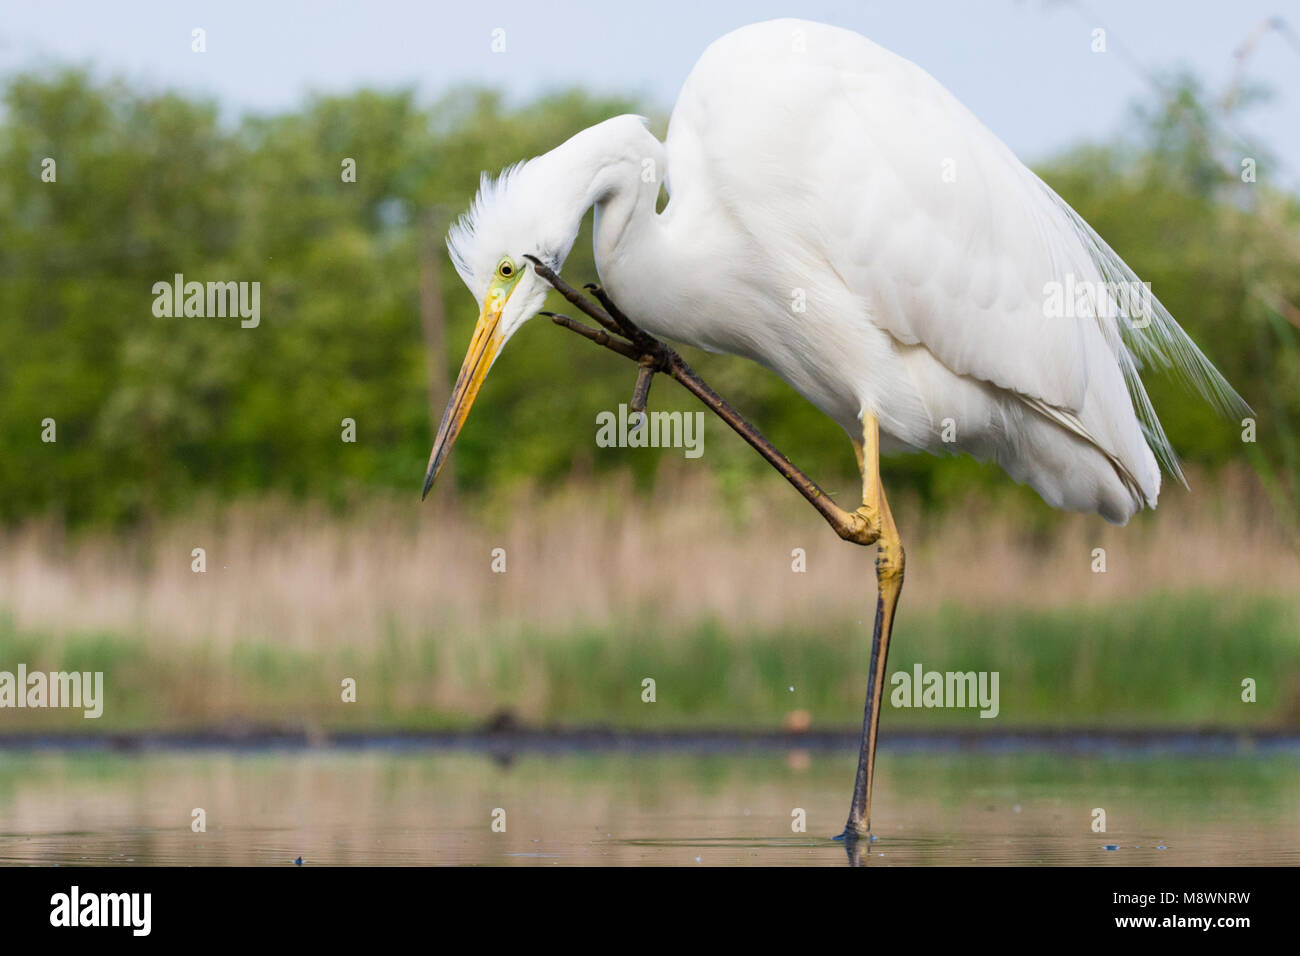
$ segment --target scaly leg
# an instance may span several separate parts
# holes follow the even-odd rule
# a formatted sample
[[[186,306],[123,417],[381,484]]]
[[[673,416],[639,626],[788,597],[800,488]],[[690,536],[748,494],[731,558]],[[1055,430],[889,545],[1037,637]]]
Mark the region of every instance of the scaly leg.
[[[863,441],[854,443],[863,480],[863,506],[857,512],[878,535],[876,566],[878,598],[872,645],[860,754],[851,809],[843,836],[847,843],[852,844],[869,833],[874,762],[888,651],[895,611],[903,583],[905,560],[904,550],[881,484],[879,470],[879,424],[874,415],[866,414],[863,420]]]

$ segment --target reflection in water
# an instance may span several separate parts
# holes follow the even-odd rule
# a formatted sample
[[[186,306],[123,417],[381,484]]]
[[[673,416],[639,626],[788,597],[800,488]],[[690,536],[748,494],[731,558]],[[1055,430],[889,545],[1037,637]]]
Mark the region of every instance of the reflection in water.
[[[845,846],[829,838],[842,830],[854,765],[852,753],[526,755],[508,765],[467,753],[329,751],[164,753],[138,756],[91,753],[27,754],[0,751],[0,864],[290,865],[297,856],[312,864],[696,865],[845,865]],[[869,865],[1099,864],[1117,865],[1300,864],[1300,756],[1286,750],[1258,756],[1205,756],[885,753],[874,804],[876,841],[859,845]],[[207,832],[190,831],[195,808],[206,812]],[[1105,810],[1106,832],[1092,832],[1095,807]],[[494,811],[504,811],[506,832],[493,832]],[[802,809],[808,832],[791,831]]]

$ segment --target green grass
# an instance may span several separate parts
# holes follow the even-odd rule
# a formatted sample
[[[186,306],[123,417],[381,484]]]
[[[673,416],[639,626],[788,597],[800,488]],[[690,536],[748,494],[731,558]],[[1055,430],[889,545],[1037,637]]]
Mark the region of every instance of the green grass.
[[[866,619],[795,631],[736,633],[720,620],[702,621],[689,631],[672,633],[657,627],[652,608],[613,629],[554,633],[531,631],[473,636],[428,634],[406,641],[393,634],[371,646],[334,653],[290,650],[270,643],[246,643],[220,652],[206,645],[161,652],[127,636],[105,633],[56,635],[22,632],[0,616],[0,668],[104,670],[105,716],[94,722],[68,711],[0,710],[0,732],[53,730],[100,731],[257,723],[353,728],[471,726],[500,709],[514,710],[523,720],[650,729],[712,726],[777,727],[790,710],[807,710],[816,726],[852,726],[861,719],[871,621]],[[922,728],[1300,726],[1300,601],[1179,593],[1102,606],[974,611],[951,605],[931,609],[902,607],[888,672],[911,671],[914,662],[938,671],[998,671],[1001,712],[996,720],[980,719],[974,709],[895,709],[886,701],[886,725]],[[358,702],[342,704],[339,683],[347,676],[357,679]],[[1256,681],[1256,703],[1241,701],[1244,678]],[[656,702],[642,702],[642,680],[655,679]]]

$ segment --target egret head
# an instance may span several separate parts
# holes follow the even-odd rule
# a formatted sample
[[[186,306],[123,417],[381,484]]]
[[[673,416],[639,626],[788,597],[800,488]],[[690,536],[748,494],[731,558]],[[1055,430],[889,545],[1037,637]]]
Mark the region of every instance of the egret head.
[[[491,367],[508,339],[541,309],[551,286],[535,272],[530,256],[557,273],[573,246],[586,211],[629,181],[657,196],[658,179],[644,180],[645,157],[657,158],[656,168],[663,168],[662,145],[649,132],[644,117],[626,115],[611,118],[580,132],[550,152],[508,168],[496,179],[485,174],[470,210],[451,228],[447,244],[455,267],[480,307],[479,318],[435,441],[424,485],[426,495],[446,458]]]
[[[485,174],[472,208],[451,228],[447,242],[454,266],[480,306],[480,315],[437,434],[422,491],[426,496],[449,452],[495,359],[511,336],[540,310],[551,286],[534,271],[530,255],[557,272],[573,246],[581,216],[559,203],[546,156],[511,167],[494,179]]]

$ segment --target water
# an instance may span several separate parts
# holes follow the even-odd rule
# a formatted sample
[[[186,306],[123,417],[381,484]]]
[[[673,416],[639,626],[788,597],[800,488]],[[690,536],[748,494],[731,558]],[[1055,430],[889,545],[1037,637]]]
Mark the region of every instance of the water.
[[[761,753],[531,753],[512,758],[458,751],[324,750],[162,752],[141,754],[0,752],[0,864],[294,865],[348,864],[661,865],[845,865],[845,847],[828,839],[843,827],[854,767],[853,753],[791,750]],[[882,751],[869,865],[1119,864],[1136,865],[1300,864],[1300,755],[1292,751],[1219,755],[909,752]],[[194,808],[206,810],[207,832],[191,831]],[[1094,807],[1106,811],[1106,832],[1092,832]],[[506,832],[492,832],[493,813],[504,809]],[[807,832],[792,831],[796,808],[805,812]]]

